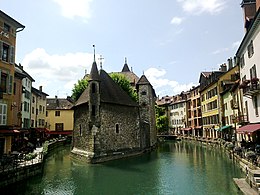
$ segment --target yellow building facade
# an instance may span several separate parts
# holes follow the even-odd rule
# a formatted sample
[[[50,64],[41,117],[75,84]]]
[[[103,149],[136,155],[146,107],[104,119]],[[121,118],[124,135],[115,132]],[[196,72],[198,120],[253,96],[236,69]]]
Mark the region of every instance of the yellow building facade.
[[[57,96],[54,98],[48,98],[47,101],[47,108],[46,119],[47,127],[49,130],[49,134],[52,135],[71,135],[73,130],[74,120],[74,110],[72,109],[73,105],[73,103],[69,97],[67,98],[58,98]]]
[[[15,116],[13,109],[15,105],[14,100],[13,90],[14,84],[15,62],[16,37],[18,32],[22,31],[26,27],[0,10],[0,154],[7,153],[11,152],[12,139],[15,133],[13,125],[13,116]]]

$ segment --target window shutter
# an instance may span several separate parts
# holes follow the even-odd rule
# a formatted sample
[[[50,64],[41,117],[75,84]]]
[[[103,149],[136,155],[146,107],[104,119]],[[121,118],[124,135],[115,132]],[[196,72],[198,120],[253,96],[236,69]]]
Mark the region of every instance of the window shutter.
[[[9,80],[8,78],[9,82],[8,93],[11,94],[12,94],[13,84],[13,76],[9,74]]]
[[[15,54],[14,56],[15,52],[13,51],[15,51],[13,46],[11,46],[10,49],[10,63],[13,64],[14,64],[15,58]]]

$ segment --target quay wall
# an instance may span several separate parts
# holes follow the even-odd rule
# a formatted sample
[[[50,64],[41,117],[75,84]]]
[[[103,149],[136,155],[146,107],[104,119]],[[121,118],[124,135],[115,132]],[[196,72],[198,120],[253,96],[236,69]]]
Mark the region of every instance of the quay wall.
[[[22,164],[22,165],[15,166],[7,169],[0,170],[0,188],[2,188],[20,181],[25,180],[33,176],[35,176],[43,173],[43,169],[45,160],[48,156],[48,155],[52,153],[53,150],[65,144],[65,140],[60,140],[58,141],[49,143],[46,155],[40,154],[40,159],[36,160],[31,160]]]

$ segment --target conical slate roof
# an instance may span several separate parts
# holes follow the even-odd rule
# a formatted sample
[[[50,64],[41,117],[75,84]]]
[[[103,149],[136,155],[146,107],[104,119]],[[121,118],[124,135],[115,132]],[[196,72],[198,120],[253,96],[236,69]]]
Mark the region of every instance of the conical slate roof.
[[[146,77],[145,75],[142,75],[140,79],[138,80],[137,85],[146,84],[150,84],[150,83]]]
[[[94,80],[99,81],[99,76],[96,62],[95,60],[92,65],[91,71],[89,76],[89,80]]]
[[[130,70],[127,64],[128,63],[125,63],[121,72],[130,72]]]

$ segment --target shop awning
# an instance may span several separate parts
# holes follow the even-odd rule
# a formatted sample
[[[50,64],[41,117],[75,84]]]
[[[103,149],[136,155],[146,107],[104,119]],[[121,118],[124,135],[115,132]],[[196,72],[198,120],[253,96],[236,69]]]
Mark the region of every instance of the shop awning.
[[[217,129],[217,131],[223,131],[227,129],[232,127],[232,125],[227,125],[225,126],[220,127],[222,128]]]
[[[237,128],[237,133],[244,134],[249,134],[254,132],[260,130],[260,124],[251,124],[243,126],[238,129]]]
[[[9,130],[1,129],[0,132],[0,134],[16,134],[21,132],[18,130]]]
[[[180,130],[189,131],[192,129],[190,128],[184,128]]]
[[[48,134],[55,135],[71,135],[72,133],[72,131],[49,131]]]

